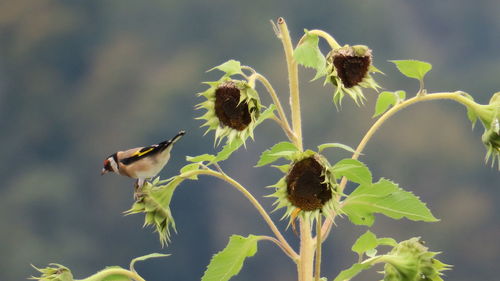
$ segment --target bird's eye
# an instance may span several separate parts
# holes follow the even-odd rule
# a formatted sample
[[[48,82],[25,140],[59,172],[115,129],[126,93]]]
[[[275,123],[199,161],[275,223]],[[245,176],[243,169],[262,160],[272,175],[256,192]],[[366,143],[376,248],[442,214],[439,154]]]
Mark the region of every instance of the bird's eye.
[[[109,160],[107,158],[104,162],[104,169],[110,171],[112,171],[111,164]]]

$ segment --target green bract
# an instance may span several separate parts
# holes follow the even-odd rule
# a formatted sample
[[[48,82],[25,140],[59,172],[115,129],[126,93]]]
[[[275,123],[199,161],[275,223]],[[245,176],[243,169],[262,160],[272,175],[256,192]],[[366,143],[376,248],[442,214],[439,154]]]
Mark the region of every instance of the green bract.
[[[44,281],[74,281],[71,271],[66,267],[62,265],[54,263],[50,263],[49,267],[43,268],[38,268],[34,266],[33,267],[42,274],[41,275],[40,277],[32,277],[29,279]]]
[[[175,232],[175,222],[169,206],[171,199],[176,188],[184,179],[179,177],[173,177],[175,178],[160,182],[158,178],[153,181],[153,183],[146,182],[141,191],[142,191],[141,197],[133,204],[132,208],[125,212],[126,215],[141,213],[145,213],[145,219],[144,226],[152,225],[158,233],[161,245],[167,244],[170,240],[170,231],[172,228]]]
[[[195,107],[198,109],[207,109],[206,113],[196,119],[203,119],[206,121],[201,127],[208,127],[206,133],[215,129],[215,141],[218,145],[222,139],[227,137],[227,144],[236,139],[238,139],[244,142],[249,136],[253,139],[253,131],[256,125],[256,122],[260,114],[261,106],[258,94],[249,83],[245,81],[235,80],[227,76],[223,76],[220,80],[213,82],[206,82],[211,87],[198,95],[206,98],[206,100]]]
[[[417,237],[404,241],[400,242],[393,250],[386,255],[382,256],[379,260],[385,262],[386,264],[384,268],[384,281],[442,281],[441,274],[442,276],[442,271],[450,269],[450,265],[445,264],[434,258],[439,252],[429,252],[427,247],[424,246],[418,237]]]
[[[372,66],[372,55],[371,51],[367,46],[359,45],[352,46],[346,45],[345,46],[331,51],[327,57],[327,81],[331,82],[336,88],[336,89],[333,95],[333,100],[335,104],[339,105],[346,94],[352,98],[358,105],[363,102],[365,98],[362,91],[362,88],[370,88],[376,90],[380,87],[375,81],[370,74],[370,72],[381,72]]]

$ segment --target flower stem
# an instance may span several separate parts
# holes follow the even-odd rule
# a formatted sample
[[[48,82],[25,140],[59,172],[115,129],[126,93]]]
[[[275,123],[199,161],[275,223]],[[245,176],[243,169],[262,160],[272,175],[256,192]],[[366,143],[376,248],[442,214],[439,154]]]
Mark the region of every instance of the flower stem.
[[[313,266],[315,245],[313,238],[312,238],[310,221],[300,216],[300,261],[297,266],[298,267],[299,281],[311,281],[313,277]]]
[[[316,35],[325,39],[332,49],[336,49],[341,48],[340,44],[328,33],[322,30],[320,30],[314,29],[316,30],[311,30],[307,32],[310,34]],[[304,39],[305,39],[306,35],[304,35],[300,40],[298,44],[299,45],[301,44]]]
[[[287,25],[284,19],[280,17],[277,21],[277,24],[279,32],[278,36],[282,42],[285,54],[287,65],[289,82],[290,96],[290,101],[292,118],[292,122],[293,130],[295,134],[296,138],[294,143],[301,152],[303,149],[302,139],[301,116],[299,89],[298,70],[298,66],[293,56],[293,46]]]
[[[270,95],[273,101],[273,102],[276,106],[278,112],[279,118],[281,121],[284,130],[288,137],[290,141],[295,142],[296,137],[293,133],[281,103],[276,93],[276,92],[269,81],[268,81],[266,77],[258,73],[256,73],[251,76],[255,76],[256,79],[262,83]]]
[[[460,103],[467,107],[476,108],[480,105],[469,99],[464,96],[464,92],[458,91],[454,92],[449,92],[435,93],[423,95],[417,95],[414,97],[400,103],[396,105],[384,113],[371,127],[367,132],[357,147],[351,159],[358,159],[368,142],[379,128],[393,115],[403,109],[413,104],[425,101],[449,99]],[[328,234],[332,226],[333,218],[332,220],[328,220],[323,224],[322,231],[324,238]],[[343,191],[347,183],[347,178],[343,177],[339,185],[338,194],[342,194]]]
[[[248,190],[235,180],[223,173],[209,169],[207,170],[195,170],[186,172],[178,176],[186,179],[196,175],[209,175],[223,180],[230,184],[243,194],[257,210],[266,222],[273,232],[281,245],[281,247],[288,256],[296,263],[299,259],[297,254],[289,244],[281,233],[276,226],[268,214],[262,206],[258,201]]]
[[[98,281],[102,280],[107,277],[114,275],[119,275],[126,276],[136,281],[145,281],[143,278],[136,273],[122,268],[107,268],[87,278],[78,280],[79,281]]]
[[[321,259],[322,251],[321,253],[322,247],[321,227],[322,225],[322,216],[323,215],[319,214],[316,221],[316,239],[315,237],[316,242],[316,246],[315,267],[315,272],[314,270],[315,277],[315,281],[319,281],[321,277],[320,270],[321,272]]]

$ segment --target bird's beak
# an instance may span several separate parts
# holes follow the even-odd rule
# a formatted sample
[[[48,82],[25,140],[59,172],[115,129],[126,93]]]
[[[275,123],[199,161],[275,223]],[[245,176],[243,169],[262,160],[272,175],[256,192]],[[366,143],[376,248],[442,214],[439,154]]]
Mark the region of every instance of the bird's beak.
[[[105,175],[104,174],[108,173],[108,170],[107,170],[103,168],[101,171],[101,175]]]

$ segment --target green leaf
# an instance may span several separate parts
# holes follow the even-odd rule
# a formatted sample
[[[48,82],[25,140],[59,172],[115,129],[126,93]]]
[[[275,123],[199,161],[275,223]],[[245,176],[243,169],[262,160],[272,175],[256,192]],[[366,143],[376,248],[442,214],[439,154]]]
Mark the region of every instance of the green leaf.
[[[371,117],[375,117],[384,113],[391,106],[395,105],[398,101],[398,96],[393,92],[385,91],[381,93],[380,93],[377,99],[376,105],[375,108],[375,112],[373,116]]]
[[[477,121],[478,117],[478,116],[476,112],[473,108],[471,108],[468,106],[466,106],[467,110],[467,114],[468,118],[471,122],[472,123],[472,127],[473,129]],[[473,97],[471,95],[464,92],[462,92],[461,95],[471,100],[472,101],[474,101]]]
[[[244,141],[238,138],[235,138],[234,140],[229,143],[225,144],[223,148],[217,155],[210,163],[214,163],[218,162],[223,161],[229,158],[233,152],[234,152],[243,145]]]
[[[341,271],[339,275],[333,280],[336,281],[344,281],[349,280],[351,279],[362,271],[370,268],[373,266],[370,264],[365,264],[357,263],[353,265],[348,269]]]
[[[210,71],[217,69],[226,73],[227,76],[229,76],[237,74],[242,74],[241,65],[239,61],[234,60],[230,60],[226,62],[209,70]]]
[[[334,165],[331,169],[331,171],[337,178],[345,176],[349,180],[356,183],[368,185],[372,183],[372,175],[370,171],[367,166],[360,161],[348,158],[341,160]]]
[[[352,153],[355,153],[355,150],[349,146],[339,143],[326,143],[318,146],[318,153],[321,153],[324,149],[329,148],[339,148],[343,149]]]
[[[315,69],[317,72],[313,80],[315,80],[325,75],[326,75],[326,58],[321,52],[318,46],[319,39],[317,35],[311,34],[305,29],[305,34],[304,38],[294,51],[294,58],[298,64],[311,68]]]
[[[199,162],[212,161],[215,157],[215,155],[207,154],[203,154],[198,156],[193,157],[189,156],[186,157],[186,160],[190,162]]]
[[[180,172],[181,174],[186,173],[192,171],[194,171],[199,170],[200,164],[198,161],[197,163],[193,163],[186,165],[182,168],[181,168]],[[193,180],[197,180],[199,178],[195,175],[189,178],[189,179]]]
[[[281,158],[294,153],[298,150],[295,145],[289,142],[281,142],[277,144],[276,144],[271,148],[263,152],[256,166],[257,167],[259,167],[272,163]]]
[[[276,110],[276,106],[273,104],[271,104],[266,110],[261,113],[256,121],[256,126],[261,124],[262,122],[275,116],[274,111]]]
[[[246,258],[251,257],[257,252],[257,243],[261,238],[258,236],[250,235],[246,238],[238,235],[232,235],[229,240],[228,245],[220,252],[213,256],[201,281],[226,281],[239,273]]]
[[[144,261],[148,259],[155,258],[166,257],[171,255],[169,254],[153,253],[151,254],[150,254],[135,258],[131,261],[130,266],[130,270],[135,272],[136,271],[134,267],[135,263],[139,261]]]
[[[378,238],[377,241],[378,245],[383,245],[395,247],[398,244],[396,240],[392,238]]]
[[[431,70],[433,66],[429,63],[421,61],[415,60],[391,60],[390,62],[394,63],[397,67],[400,72],[406,76],[412,78],[419,80],[423,80],[423,79],[427,72]]]
[[[358,253],[359,256],[363,255],[366,251],[374,249],[378,246],[378,242],[377,237],[373,233],[368,230],[368,231],[359,237],[356,241],[352,247],[352,251]]]
[[[363,184],[359,186],[344,200],[342,211],[346,213],[353,224],[362,225],[366,225],[371,226],[375,219],[374,214],[378,212],[394,219],[400,219],[404,217],[414,221],[436,222],[437,220],[423,202],[417,197],[410,192],[405,191],[398,187],[398,185],[386,179],[382,179],[374,184]]]

